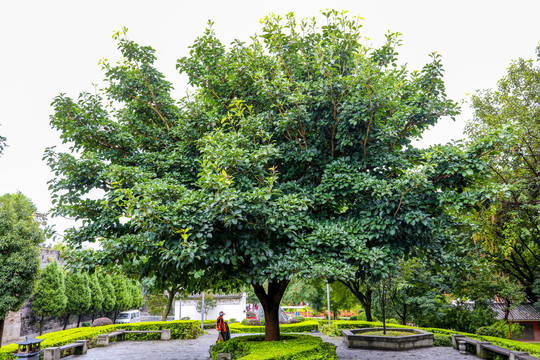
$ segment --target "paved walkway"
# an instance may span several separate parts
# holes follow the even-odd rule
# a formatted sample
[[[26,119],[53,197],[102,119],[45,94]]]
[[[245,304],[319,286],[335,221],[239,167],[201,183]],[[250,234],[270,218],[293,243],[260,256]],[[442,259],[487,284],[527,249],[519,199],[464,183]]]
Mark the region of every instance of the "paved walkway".
[[[217,340],[217,330],[209,330],[208,334],[203,335],[196,339],[190,340],[150,341],[136,341],[114,342],[107,347],[91,348],[86,355],[70,356],[62,359],[81,360],[145,360],[149,359],[156,360],[209,360],[209,347]],[[452,348],[433,347],[399,352],[389,351],[380,351],[356,349],[349,349],[343,342],[341,337],[332,338],[321,333],[311,334],[320,337],[325,341],[335,344],[337,348],[337,352],[339,360],[385,360],[389,359],[410,360],[414,359],[439,360],[471,360],[479,358],[472,355],[462,355]],[[232,334],[233,337],[246,334]]]

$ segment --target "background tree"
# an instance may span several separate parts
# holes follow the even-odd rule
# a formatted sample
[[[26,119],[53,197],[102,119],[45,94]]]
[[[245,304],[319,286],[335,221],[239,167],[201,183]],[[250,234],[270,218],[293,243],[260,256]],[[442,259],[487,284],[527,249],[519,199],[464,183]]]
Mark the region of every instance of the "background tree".
[[[214,283],[207,289],[222,290],[222,282],[239,281],[252,285],[265,313],[265,340],[279,340],[279,303],[293,275],[351,279],[365,278],[375,263],[400,258],[412,248],[438,247],[445,240],[439,234],[452,223],[448,211],[479,201],[474,191],[463,192],[483,166],[479,158],[491,144],[490,139],[467,150],[449,145],[423,150],[415,149],[411,143],[441,117],[457,115],[457,106],[445,96],[440,57],[435,54],[423,70],[410,73],[397,63],[398,34],[390,34],[382,47],[374,49],[362,45],[359,20],[334,11],[324,12],[325,25],[319,30],[314,19],[297,22],[293,15],[265,17],[261,36],[254,36],[250,45],[236,41],[227,49],[209,28],[191,47],[190,56],[178,61],[179,72],[185,73],[196,92],[178,102],[170,96],[172,85],[154,68],[154,50],[127,40],[120,32],[115,35],[124,59],[116,66],[103,62],[109,86],[98,95],[82,94],[77,102],[62,94],[55,99],[51,124],[78,155],[47,150],[46,157],[56,176],[51,183],[57,214],[85,220],[85,225],[67,233],[72,245],[101,238],[102,250],[96,255],[102,263],[149,264],[186,273],[204,272]],[[84,195],[93,189],[104,190],[102,199],[89,200]],[[108,111],[110,102],[121,105],[119,110]],[[130,220],[125,224],[118,220],[123,216]]]
[[[204,317],[205,321],[207,319],[207,315],[210,310],[216,307],[217,303],[215,299],[213,294],[209,293],[205,293],[204,310],[202,307],[202,295],[197,302],[196,309],[199,313],[203,313],[204,311]]]
[[[6,138],[1,136],[0,137],[0,155],[1,155],[6,145]]]
[[[39,245],[45,238],[44,232],[40,230],[39,225],[33,218],[36,209],[32,202],[21,193],[0,196],[0,314],[0,347],[4,325],[4,320],[9,311],[16,311],[23,305],[34,290],[38,275],[39,267]],[[2,148],[2,138],[0,138],[0,153]]]
[[[486,255],[497,267],[501,273],[507,274],[525,287],[526,297],[532,301],[539,301],[538,293],[533,290],[534,282],[538,279],[540,264],[540,216],[537,209],[540,204],[539,178],[540,168],[540,126],[538,120],[540,113],[540,67],[537,63],[540,59],[540,46],[538,46],[536,61],[520,59],[511,63],[506,75],[500,79],[495,90],[483,90],[472,96],[472,106],[474,110],[474,117],[467,127],[467,132],[472,139],[481,138],[501,129],[512,130],[514,137],[498,148],[501,151],[490,158],[491,181],[506,187],[506,191],[500,192],[490,208],[478,213],[475,220],[478,226],[474,240],[484,246]]]
[[[130,279],[127,283],[128,289],[130,294],[131,302],[129,308],[134,309],[138,309],[142,306],[143,300],[141,285],[138,281]]]
[[[67,299],[66,307],[64,311],[65,317],[64,330],[66,329],[68,324],[70,315],[74,314],[78,316],[77,326],[79,328],[81,316],[88,311],[91,305],[91,296],[88,277],[87,273],[75,272],[68,272],[65,276],[65,292]]]
[[[93,322],[95,315],[101,311],[103,307],[104,299],[103,293],[102,293],[97,274],[95,273],[89,276],[89,285],[91,296],[91,304],[89,310],[92,314],[92,322]]]
[[[56,261],[53,262],[44,267],[41,272],[40,277],[34,296],[32,304],[32,311],[39,319],[39,334],[43,334],[44,320],[45,316],[60,316],[65,310],[67,299],[65,292],[64,280],[61,269],[59,267]]]
[[[107,313],[113,311],[115,307],[116,301],[115,290],[113,286],[111,276],[108,274],[99,274],[98,278],[103,297],[102,310]]]
[[[114,289],[116,301],[115,302],[113,323],[115,322],[119,312],[130,309],[132,302],[130,291],[128,291],[127,280],[126,278],[120,275],[113,275],[112,278],[112,285]]]

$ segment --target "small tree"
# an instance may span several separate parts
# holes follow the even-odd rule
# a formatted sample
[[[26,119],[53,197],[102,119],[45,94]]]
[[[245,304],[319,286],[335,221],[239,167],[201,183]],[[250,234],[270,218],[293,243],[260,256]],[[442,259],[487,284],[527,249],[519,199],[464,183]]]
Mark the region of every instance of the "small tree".
[[[44,240],[44,233],[39,229],[38,222],[34,220],[33,215],[36,210],[32,202],[21,193],[0,196],[0,323],[0,347],[3,333],[4,319],[9,311],[16,311],[21,307],[31,294],[36,283],[39,269],[39,244]],[[0,137],[0,154],[2,150],[4,138]]]
[[[103,274],[98,277],[100,288],[102,292],[103,297],[102,310],[105,312],[110,312],[114,310],[116,302],[115,290],[112,284],[111,276],[107,274]]]
[[[32,304],[32,310],[37,317],[39,317],[39,334],[41,335],[43,331],[44,320],[45,316],[60,316],[65,309],[67,300],[65,293],[64,281],[62,273],[56,261],[54,261],[46,266],[42,271],[37,287]]]
[[[97,275],[95,273],[89,276],[89,284],[91,295],[91,304],[89,309],[92,314],[92,321],[94,320],[95,314],[101,311],[103,307],[104,298],[99,282]]]
[[[217,303],[217,302],[214,297],[211,293],[205,293],[204,304],[204,318],[207,319],[207,315],[210,310],[216,307]],[[196,309],[199,313],[203,313],[202,304],[202,295],[201,297],[197,302]]]
[[[134,280],[129,280],[128,283],[128,288],[130,293],[131,303],[129,307],[132,309],[137,309],[141,307],[143,302],[143,297],[140,283],[138,281]]]
[[[116,318],[119,312],[129,309],[131,305],[131,295],[128,289],[127,285],[127,281],[125,277],[118,275],[114,275],[116,276],[112,276],[112,285],[114,288],[116,299],[114,310],[113,322],[116,321]]]
[[[382,313],[383,333],[386,336],[386,305],[390,298],[392,293],[395,289],[396,284],[395,280],[395,276],[387,273],[377,284],[376,288],[379,301]]]
[[[70,314],[78,315],[77,327],[79,327],[81,316],[90,309],[91,297],[88,276],[86,273],[77,273],[67,272],[65,279],[65,285],[67,300],[66,308],[64,313],[66,317],[64,327],[64,331],[67,327]]]

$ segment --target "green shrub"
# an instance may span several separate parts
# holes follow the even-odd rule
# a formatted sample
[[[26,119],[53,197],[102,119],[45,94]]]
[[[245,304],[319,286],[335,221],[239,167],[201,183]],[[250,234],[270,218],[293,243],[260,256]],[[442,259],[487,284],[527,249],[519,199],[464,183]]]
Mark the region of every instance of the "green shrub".
[[[349,320],[353,320],[353,321],[358,319],[358,315],[352,315]]]
[[[298,316],[294,316],[294,320],[295,318],[298,322],[302,322],[306,321],[306,318],[300,315],[296,315]]]
[[[81,326],[84,327],[89,327],[92,325],[88,322],[82,322]]]
[[[190,317],[188,316],[184,317],[182,317],[181,320],[190,320]]]
[[[232,318],[228,321],[232,323],[234,323],[238,321],[234,318]]]
[[[388,318],[390,319],[386,319],[386,323],[389,324],[399,324],[399,321],[393,318]]]
[[[308,335],[282,335],[280,341],[274,341],[270,342],[264,341],[264,335],[246,336],[236,337],[226,342],[216,344],[212,348],[212,359],[215,360],[219,352],[227,352],[232,354],[233,359],[252,360],[295,360],[299,359],[306,360],[337,360],[335,346],[331,344],[323,342],[322,339]]]
[[[323,324],[320,329],[321,331],[329,336],[334,337],[341,336],[341,332],[335,324]]]
[[[452,339],[450,335],[434,334],[434,346],[441,347],[451,347],[452,345]]]
[[[243,319],[241,322],[242,325],[246,326],[250,325],[249,324],[250,319]]]
[[[286,324],[280,325],[280,329],[281,333],[302,332],[309,332],[312,330],[318,329],[319,323],[316,321],[312,321],[308,320],[301,323],[291,324]],[[265,326],[259,326],[243,325],[240,323],[235,323],[228,325],[232,333],[265,333]]]
[[[495,335],[503,338],[509,339],[509,327],[506,321],[504,320],[500,320],[491,326],[497,330],[499,335]],[[511,323],[510,328],[512,339],[519,338],[521,338],[523,329],[523,326],[518,323]]]
[[[501,337],[500,334],[499,330],[497,328],[489,326],[484,326],[486,327],[480,327],[476,330],[476,334],[479,335],[488,336]]]
[[[261,318],[259,321],[261,326],[264,326],[265,324],[265,318]]]

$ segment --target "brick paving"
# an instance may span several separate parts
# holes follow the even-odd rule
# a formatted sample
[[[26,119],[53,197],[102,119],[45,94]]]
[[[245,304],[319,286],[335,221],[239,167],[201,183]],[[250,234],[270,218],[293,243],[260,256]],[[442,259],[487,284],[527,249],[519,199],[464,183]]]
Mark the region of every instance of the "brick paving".
[[[86,355],[70,356],[62,359],[76,360],[145,360],[149,359],[156,360],[210,360],[209,348],[217,339],[217,330],[209,330],[207,334],[203,335],[196,339],[190,340],[154,341],[136,341],[114,342],[107,347],[91,348]],[[451,348],[434,347],[397,352],[391,351],[382,351],[355,349],[349,349],[342,341],[341,337],[332,338],[320,333],[312,334],[320,337],[325,341],[335,344],[338,357],[341,360],[390,360],[394,359],[405,360],[419,359],[434,360],[473,360],[478,358],[472,355],[461,355],[458,351]],[[232,334],[232,336],[241,336],[246,334]]]

